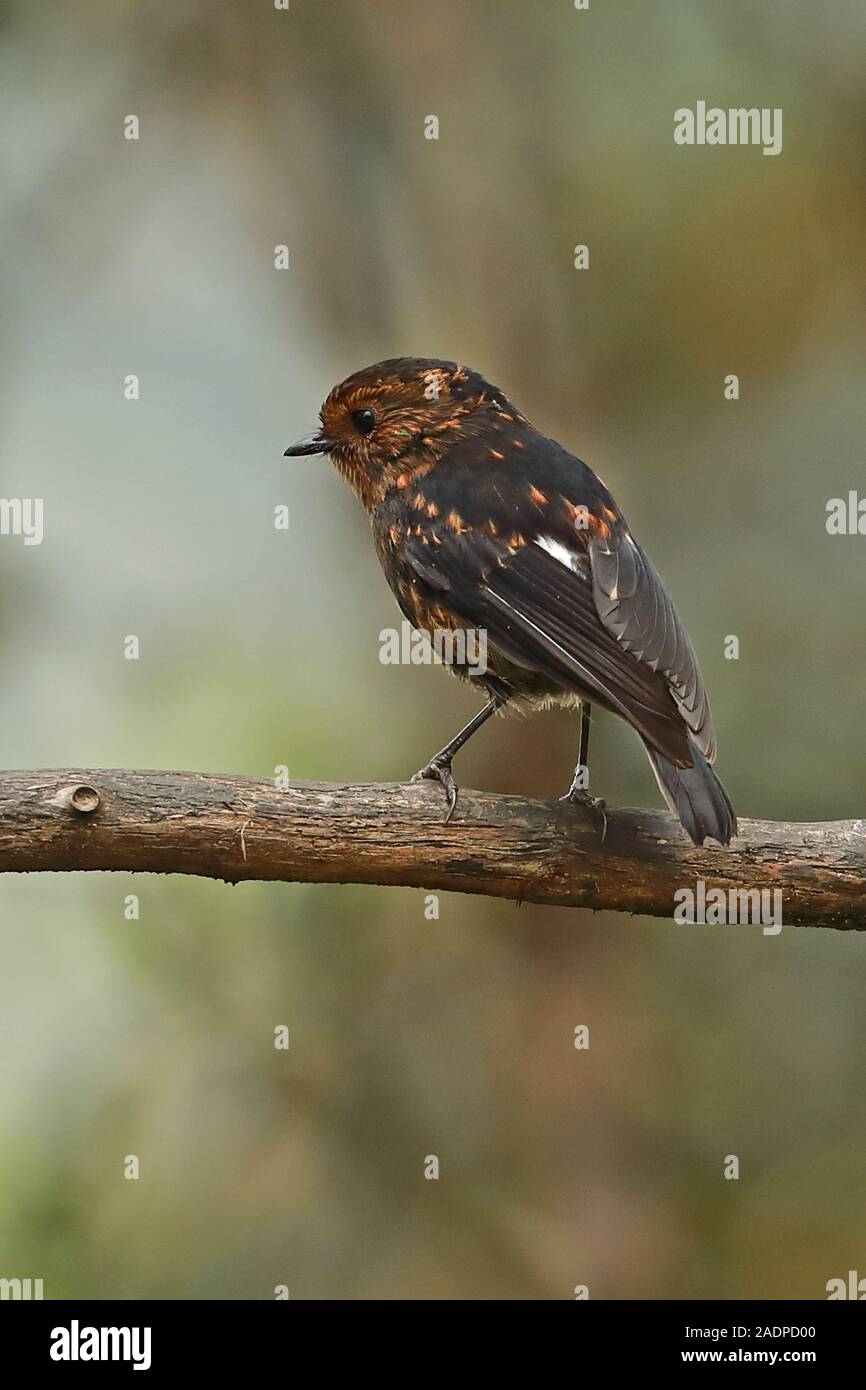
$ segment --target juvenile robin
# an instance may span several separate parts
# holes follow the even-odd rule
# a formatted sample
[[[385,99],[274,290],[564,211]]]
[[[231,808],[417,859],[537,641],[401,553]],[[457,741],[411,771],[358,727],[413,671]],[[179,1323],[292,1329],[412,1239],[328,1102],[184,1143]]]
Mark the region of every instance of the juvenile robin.
[[[725,846],[737,832],[736,816],[713,767],[716,747],[708,699],[692,646],[665,587],[605,485],[586,464],[537,430],[497,387],[466,366],[435,359],[400,358],[381,362],[354,374],[331,391],[320,412],[321,428],[285,450],[287,456],[327,454],[370,514],[377,554],[404,616],[431,637],[445,630],[478,630],[487,637],[484,669],[454,659],[449,669],[478,686],[488,698],[485,707],[415,775],[442,783],[451,818],[459,793],[451,771],[454,755],[492,714],[506,706],[544,707],[554,703],[581,707],[579,760],[566,800],[599,808],[587,789],[589,718],[593,703],[625,719],[641,736],[663,796],[697,846],[710,836]]]

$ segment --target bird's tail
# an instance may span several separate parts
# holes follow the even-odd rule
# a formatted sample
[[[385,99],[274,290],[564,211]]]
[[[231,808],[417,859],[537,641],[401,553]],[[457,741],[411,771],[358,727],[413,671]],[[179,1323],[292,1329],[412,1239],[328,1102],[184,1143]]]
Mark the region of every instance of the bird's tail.
[[[713,770],[696,747],[690,742],[693,766],[689,768],[678,768],[646,743],[647,751],[661,790],[669,808],[678,816],[684,828],[694,843],[699,846],[710,836],[723,845],[728,845],[732,837],[737,834],[737,820],[727,794]]]

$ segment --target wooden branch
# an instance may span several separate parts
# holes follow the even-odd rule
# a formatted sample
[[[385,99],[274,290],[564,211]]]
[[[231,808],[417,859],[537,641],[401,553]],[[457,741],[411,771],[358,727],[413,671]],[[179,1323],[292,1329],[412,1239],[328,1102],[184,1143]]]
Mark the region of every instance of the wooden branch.
[[[804,824],[745,821],[733,848],[693,847],[672,816],[651,810],[610,810],[603,843],[597,821],[580,807],[462,790],[456,815],[446,827],[443,790],[434,784],[350,786],[295,782],[283,791],[268,781],[193,773],[113,770],[51,770],[0,774],[0,872],[98,870],[192,874],[223,879],[382,884],[470,893],[565,906],[612,910],[673,918],[676,892],[703,880],[708,890],[781,890],[783,923],[866,930],[866,821]]]

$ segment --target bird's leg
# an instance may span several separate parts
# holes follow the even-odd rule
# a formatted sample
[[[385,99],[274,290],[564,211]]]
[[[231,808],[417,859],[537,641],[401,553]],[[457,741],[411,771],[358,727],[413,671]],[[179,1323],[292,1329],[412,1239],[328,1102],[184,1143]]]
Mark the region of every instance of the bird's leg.
[[[486,721],[492,715],[505,704],[505,697],[494,693],[487,705],[480,711],[436,754],[432,757],[426,766],[413,775],[412,782],[427,779],[439,781],[445,790],[448,801],[448,809],[445,820],[445,825],[449,822],[456,807],[458,796],[458,788],[452,775],[451,764],[454,756]]]
[[[588,758],[590,727],[591,705],[585,701],[580,702],[580,735],[578,761],[569,790],[561,800],[584,806],[596,813],[600,813],[602,818],[602,841],[606,834],[607,820],[604,801],[590,795],[588,788]]]
[[[589,795],[588,790],[588,758],[590,727],[591,705],[584,701],[580,701],[580,735],[578,760],[568,793],[560,799],[571,801],[577,800],[586,801]]]

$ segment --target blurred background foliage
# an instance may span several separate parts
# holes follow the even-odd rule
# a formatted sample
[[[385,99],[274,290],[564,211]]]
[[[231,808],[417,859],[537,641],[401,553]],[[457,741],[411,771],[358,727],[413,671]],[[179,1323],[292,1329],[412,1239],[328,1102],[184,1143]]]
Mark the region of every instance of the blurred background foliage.
[[[741,815],[817,819],[864,814],[864,539],[825,534],[825,502],[863,484],[865,13],[861,3],[627,0],[577,13],[569,0],[293,0],[287,13],[235,0],[70,0],[64,7],[7,2],[0,8],[3,199],[3,495],[45,498],[44,545],[0,544],[0,758],[5,766],[159,766],[346,781],[404,779],[475,709],[472,695],[438,671],[380,665],[378,633],[398,621],[357,504],[321,460],[283,460],[333,382],[366,363],[401,353],[452,357],[477,367],[605,477],[671,588],[702,659],[719,729],[721,774]],[[593,1297],[822,1297],[826,1281],[866,1262],[863,1190],[866,942],[854,934],[701,927],[444,896],[435,922],[416,891],[50,874],[0,882],[0,1275],[44,1277],[47,1296],[268,1298],[281,1282],[298,1298],[560,1298],[587,1282]],[[554,714],[488,728],[459,761],[464,784],[554,797],[566,788],[578,741],[575,717]],[[674,146],[673,110],[696,103],[784,108],[784,153]],[[594,730],[593,789],[613,803],[656,804],[657,792],[636,737],[604,716]],[[140,1155],[141,1181],[123,1181],[125,1154]],[[590,271],[573,270],[574,244],[590,245]],[[141,401],[123,400],[123,377],[140,375]],[[741,1181],[722,1179],[726,1154],[740,1155]],[[141,661],[123,660],[125,634],[140,636]],[[277,1023],[292,1029],[288,1054],[271,1046]],[[440,1182],[422,1180],[427,1153],[440,1156]],[[728,372],[740,374],[741,400],[722,399]],[[126,114],[140,116],[141,140],[121,138]],[[277,504],[291,506],[290,532],[273,530]],[[124,920],[124,897],[140,894],[141,920]],[[290,246],[289,272],[273,269],[274,245]],[[578,1023],[590,1025],[590,1052],[572,1047]],[[425,115],[439,116],[439,142],[423,139]],[[740,660],[723,659],[726,635],[740,637]]]

